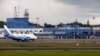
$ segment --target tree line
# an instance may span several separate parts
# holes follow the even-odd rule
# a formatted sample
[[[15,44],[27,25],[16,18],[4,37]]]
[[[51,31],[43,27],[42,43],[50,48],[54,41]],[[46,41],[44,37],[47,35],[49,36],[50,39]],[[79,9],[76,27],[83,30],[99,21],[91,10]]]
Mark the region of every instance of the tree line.
[[[77,25],[81,27],[100,27],[100,24],[96,25],[84,24],[77,22],[68,23],[64,24],[65,23],[60,23],[56,25],[46,23],[45,22],[43,26],[39,24],[35,23],[30,23],[29,21],[29,25],[33,25],[40,28],[50,28],[61,27],[69,25],[73,25],[71,26],[76,25]],[[2,21],[0,21],[0,28],[3,28],[3,25],[8,24],[6,22]]]

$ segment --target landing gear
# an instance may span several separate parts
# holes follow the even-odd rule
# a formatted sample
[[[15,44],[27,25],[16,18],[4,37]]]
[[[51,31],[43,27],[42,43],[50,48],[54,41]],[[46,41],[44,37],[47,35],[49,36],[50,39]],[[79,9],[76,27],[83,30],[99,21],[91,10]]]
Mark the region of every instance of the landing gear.
[[[21,42],[28,42],[30,40],[21,40]]]
[[[32,39],[32,41],[35,41],[35,39]]]
[[[17,40],[17,42],[25,42],[25,40]]]
[[[20,40],[17,40],[17,42],[20,42]]]
[[[26,40],[18,40],[20,39],[16,40],[18,42],[24,42]]]

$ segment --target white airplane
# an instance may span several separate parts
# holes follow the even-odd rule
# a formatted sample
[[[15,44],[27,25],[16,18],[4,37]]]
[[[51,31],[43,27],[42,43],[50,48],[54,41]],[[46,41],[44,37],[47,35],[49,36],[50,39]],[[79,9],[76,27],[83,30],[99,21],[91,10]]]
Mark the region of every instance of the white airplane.
[[[4,29],[3,33],[4,31],[4,36],[7,38],[18,41],[23,41],[21,42],[32,40],[32,41],[38,39],[36,38],[38,37],[33,34],[12,34],[10,30],[8,29],[6,25],[4,25]]]

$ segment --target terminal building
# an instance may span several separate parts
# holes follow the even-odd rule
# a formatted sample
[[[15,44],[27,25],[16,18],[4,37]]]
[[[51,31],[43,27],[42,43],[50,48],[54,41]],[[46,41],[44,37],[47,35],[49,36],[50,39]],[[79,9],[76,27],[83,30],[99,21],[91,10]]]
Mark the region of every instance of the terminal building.
[[[35,34],[37,36],[38,36],[39,39],[49,39],[47,38],[52,39],[52,38],[55,39],[83,39],[96,38],[100,38],[100,27],[94,27],[96,28],[92,27],[82,27],[76,24],[72,25],[63,24],[62,26],[58,27],[51,28],[47,28],[41,27],[43,28],[37,28],[36,25],[29,25],[28,22],[28,18],[7,18],[7,25],[13,34],[14,33],[20,34],[18,33],[23,34],[30,34],[28,33]],[[3,33],[2,30],[4,29],[1,29],[0,32],[0,37],[3,37]]]
[[[63,24],[61,25],[63,26],[51,28],[40,27],[42,28],[37,27],[37,25],[31,25],[28,20],[29,20],[29,16],[28,18],[29,14],[26,9],[25,12],[25,13],[23,18],[17,17],[16,18],[16,13],[14,18],[7,18],[7,25],[13,34],[14,33],[20,34],[18,33],[25,34],[30,34],[28,33],[35,34],[37,37],[38,35],[38,38],[42,39],[46,38],[61,39],[83,39],[96,38],[100,38],[100,27],[81,27],[81,26],[76,23],[78,23],[76,19],[76,21],[75,24],[69,24],[71,25]],[[4,29],[0,29],[0,37],[4,37],[3,34],[2,30]],[[89,24],[89,23],[90,22],[86,23]]]
[[[42,39],[40,38],[45,39],[43,38],[48,39],[48,38],[59,39],[83,39],[96,38],[94,37],[99,38],[100,36],[100,28],[99,27],[93,28],[95,27],[81,27],[80,25],[76,24],[66,25],[68,24],[63,24],[62,26],[53,28],[43,28],[45,27],[41,28],[37,28],[37,26],[35,25],[29,25],[28,18],[7,18],[7,25],[13,33],[22,33],[20,34],[26,33],[24,34],[29,33],[31,33],[37,35],[38,37],[38,38]]]

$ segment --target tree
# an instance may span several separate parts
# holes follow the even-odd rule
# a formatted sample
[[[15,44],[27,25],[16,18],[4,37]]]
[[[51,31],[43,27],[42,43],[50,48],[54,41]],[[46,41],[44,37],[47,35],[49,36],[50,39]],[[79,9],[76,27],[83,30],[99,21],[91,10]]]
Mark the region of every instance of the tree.
[[[51,24],[44,23],[44,28],[55,28],[55,25],[51,25]]]
[[[3,28],[3,24],[4,25],[7,23],[3,21],[0,21],[0,28]]]

